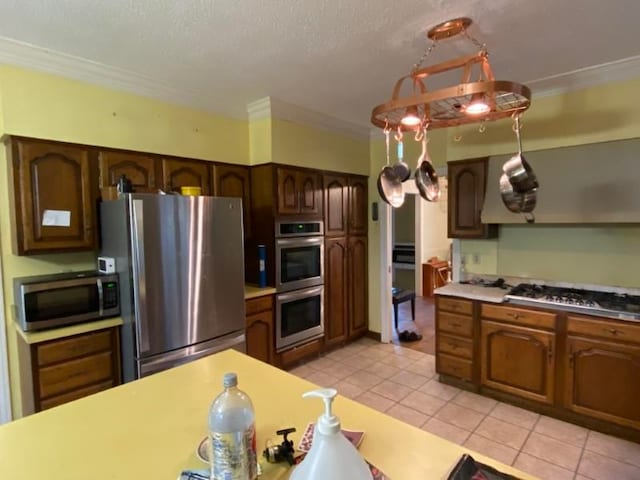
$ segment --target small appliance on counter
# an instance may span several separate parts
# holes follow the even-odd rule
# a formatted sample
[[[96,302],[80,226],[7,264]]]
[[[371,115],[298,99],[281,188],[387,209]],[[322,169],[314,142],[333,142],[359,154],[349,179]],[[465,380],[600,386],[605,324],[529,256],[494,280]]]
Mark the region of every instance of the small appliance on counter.
[[[75,324],[116,316],[120,313],[119,290],[118,275],[114,273],[105,275],[95,271],[65,273],[14,278],[14,295],[16,311],[16,320],[24,331],[30,331]]]

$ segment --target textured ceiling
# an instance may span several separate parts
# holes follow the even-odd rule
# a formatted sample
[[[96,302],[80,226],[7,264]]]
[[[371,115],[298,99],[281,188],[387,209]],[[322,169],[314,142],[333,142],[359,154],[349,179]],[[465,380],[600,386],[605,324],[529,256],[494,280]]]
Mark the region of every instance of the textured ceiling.
[[[3,0],[0,34],[5,37],[132,72],[195,96],[207,110],[244,118],[248,103],[269,96],[362,125],[368,125],[371,107],[386,100],[397,77],[408,72],[428,44],[423,32],[432,25],[455,16],[471,16],[475,22],[469,32],[488,45],[497,78],[526,82],[640,54],[637,27],[640,11],[639,0],[483,0],[298,0]],[[445,60],[456,54],[473,52],[477,49],[461,38],[439,43],[427,63]]]

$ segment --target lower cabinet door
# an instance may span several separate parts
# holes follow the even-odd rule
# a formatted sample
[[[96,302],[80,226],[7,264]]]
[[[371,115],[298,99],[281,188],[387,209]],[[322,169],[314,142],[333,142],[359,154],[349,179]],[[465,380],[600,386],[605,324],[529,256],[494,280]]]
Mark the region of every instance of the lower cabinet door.
[[[633,428],[640,429],[640,346],[577,337],[569,335],[567,341],[567,355],[564,362],[565,393],[564,391],[565,407],[575,412]]]
[[[273,314],[271,310],[258,313],[246,316],[246,334],[247,354],[252,357],[267,363],[273,363],[273,341],[274,337],[273,322]]]
[[[481,324],[481,355],[482,359],[481,374],[481,381],[482,385],[514,395],[552,405],[554,401],[554,361],[555,333],[524,327],[483,320]]]

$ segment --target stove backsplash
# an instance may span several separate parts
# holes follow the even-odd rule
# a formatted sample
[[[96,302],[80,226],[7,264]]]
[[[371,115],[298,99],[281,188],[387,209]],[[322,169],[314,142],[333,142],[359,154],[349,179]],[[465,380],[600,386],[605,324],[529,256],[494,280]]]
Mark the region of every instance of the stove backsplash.
[[[460,250],[464,263],[460,274],[461,278],[471,275],[494,275],[547,280],[560,282],[640,288],[640,225],[501,225],[498,238],[494,240],[460,240]]]

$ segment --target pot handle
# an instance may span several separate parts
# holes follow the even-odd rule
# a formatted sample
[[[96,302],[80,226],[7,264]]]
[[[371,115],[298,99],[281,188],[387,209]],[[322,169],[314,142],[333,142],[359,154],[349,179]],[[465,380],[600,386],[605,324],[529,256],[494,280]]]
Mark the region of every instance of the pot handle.
[[[533,213],[527,212],[528,213],[523,213],[523,215],[527,223],[530,224],[535,223],[535,217]]]

